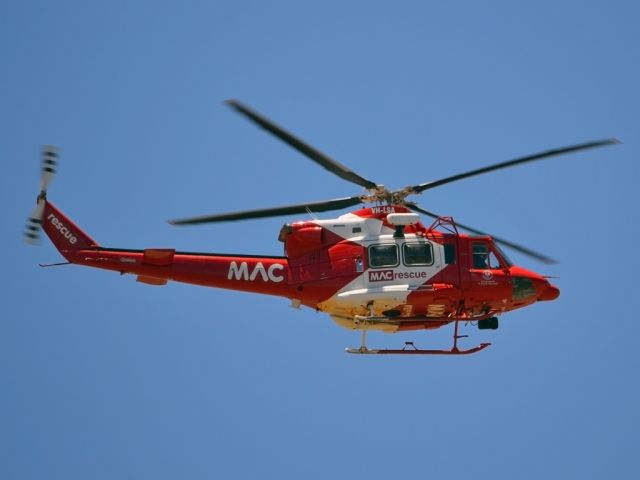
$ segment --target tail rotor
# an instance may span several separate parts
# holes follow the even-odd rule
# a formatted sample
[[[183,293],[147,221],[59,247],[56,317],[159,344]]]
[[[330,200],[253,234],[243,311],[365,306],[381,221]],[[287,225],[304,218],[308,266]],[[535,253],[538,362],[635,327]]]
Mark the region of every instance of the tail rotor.
[[[42,147],[42,158],[40,188],[40,192],[37,198],[36,205],[28,219],[24,235],[26,242],[30,244],[39,244],[40,238],[40,233],[45,204],[47,189],[48,186],[53,179],[56,173],[58,162],[58,148],[50,145],[46,145]]]

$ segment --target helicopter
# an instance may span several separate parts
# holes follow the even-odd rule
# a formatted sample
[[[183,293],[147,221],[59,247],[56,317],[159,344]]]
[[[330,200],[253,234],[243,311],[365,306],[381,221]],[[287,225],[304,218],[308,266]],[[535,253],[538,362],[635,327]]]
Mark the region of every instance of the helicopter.
[[[228,100],[226,105],[333,174],[364,189],[364,193],[348,197],[277,207],[183,218],[168,221],[177,226],[236,221],[297,214],[313,214],[358,206],[362,207],[334,218],[303,220],[284,224],[277,239],[284,244],[284,256],[270,256],[176,251],[170,248],[125,249],[104,247],[89,236],[47,198],[47,189],[56,172],[60,154],[55,146],[43,146],[40,192],[27,224],[25,238],[28,243],[38,243],[42,229],[66,261],[41,267],[73,264],[135,275],[138,282],[156,286],[166,285],[170,281],[284,297],[296,308],[307,307],[327,314],[340,326],[361,332],[361,346],[344,350],[352,354],[465,355],[481,351],[492,344],[486,342],[470,348],[461,348],[458,341],[469,336],[459,334],[459,323],[472,324],[483,330],[495,330],[499,327],[498,317],[507,312],[558,298],[560,291],[547,277],[513,264],[501,247],[505,247],[546,264],[556,263],[552,258],[508,240],[491,235],[423,208],[407,197],[450,183],[494,171],[562,155],[620,143],[614,138],[587,142],[546,151],[494,164],[437,180],[393,190],[363,177],[295,136],[269,119],[236,100]],[[442,349],[422,349],[409,342],[397,349],[368,348],[367,331],[379,331],[388,333],[437,329],[453,323],[453,346]],[[423,224],[419,214],[432,219],[430,224]]]

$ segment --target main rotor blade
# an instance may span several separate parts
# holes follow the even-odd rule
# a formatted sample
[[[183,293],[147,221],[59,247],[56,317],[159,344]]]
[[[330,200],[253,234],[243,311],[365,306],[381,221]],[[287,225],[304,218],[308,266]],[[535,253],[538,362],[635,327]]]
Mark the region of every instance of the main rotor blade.
[[[321,212],[341,209],[363,203],[359,196],[344,198],[318,202],[261,209],[234,212],[221,214],[207,215],[182,219],[170,220],[169,223],[173,225],[187,225],[240,220],[271,217],[312,212]]]
[[[460,228],[477,235],[491,236],[494,242],[512,249],[546,264],[555,264],[559,262],[547,256],[532,250],[523,246],[495,236],[465,225],[455,221],[455,225]],[[441,218],[437,214],[423,209],[414,203],[407,203],[408,208],[434,218]]]
[[[346,180],[369,189],[374,189],[378,186],[375,183],[360,176],[345,166],[309,145],[283,129],[270,120],[247,107],[235,99],[225,101],[228,105],[263,128],[329,171]]]
[[[455,175],[438,180],[420,184],[412,187],[408,187],[413,193],[417,193],[449,183],[489,172],[551,157],[604,146],[621,143],[618,139],[612,138],[602,140],[583,143],[575,145],[549,150],[531,155],[499,163],[467,172]]]

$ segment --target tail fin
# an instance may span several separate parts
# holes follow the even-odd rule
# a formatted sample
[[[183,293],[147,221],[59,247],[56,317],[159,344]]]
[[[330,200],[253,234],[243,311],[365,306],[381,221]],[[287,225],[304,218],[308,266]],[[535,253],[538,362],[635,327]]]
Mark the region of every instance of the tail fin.
[[[55,246],[64,257],[71,261],[68,255],[76,251],[99,246],[95,241],[76,225],[63,213],[47,200],[44,200],[44,210],[42,218],[42,228]]]

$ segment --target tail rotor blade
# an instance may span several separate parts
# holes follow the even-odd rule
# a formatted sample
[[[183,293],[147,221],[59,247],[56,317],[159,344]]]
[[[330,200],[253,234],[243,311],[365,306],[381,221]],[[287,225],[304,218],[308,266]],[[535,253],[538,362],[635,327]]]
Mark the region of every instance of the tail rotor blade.
[[[25,242],[30,244],[35,245],[39,244],[40,239],[40,235],[42,220],[44,209],[44,201],[39,201],[27,220],[27,224],[24,232]]]
[[[56,174],[58,162],[58,148],[51,145],[45,145],[42,149],[42,158],[41,181],[40,187],[41,191],[46,191],[47,187]]]

